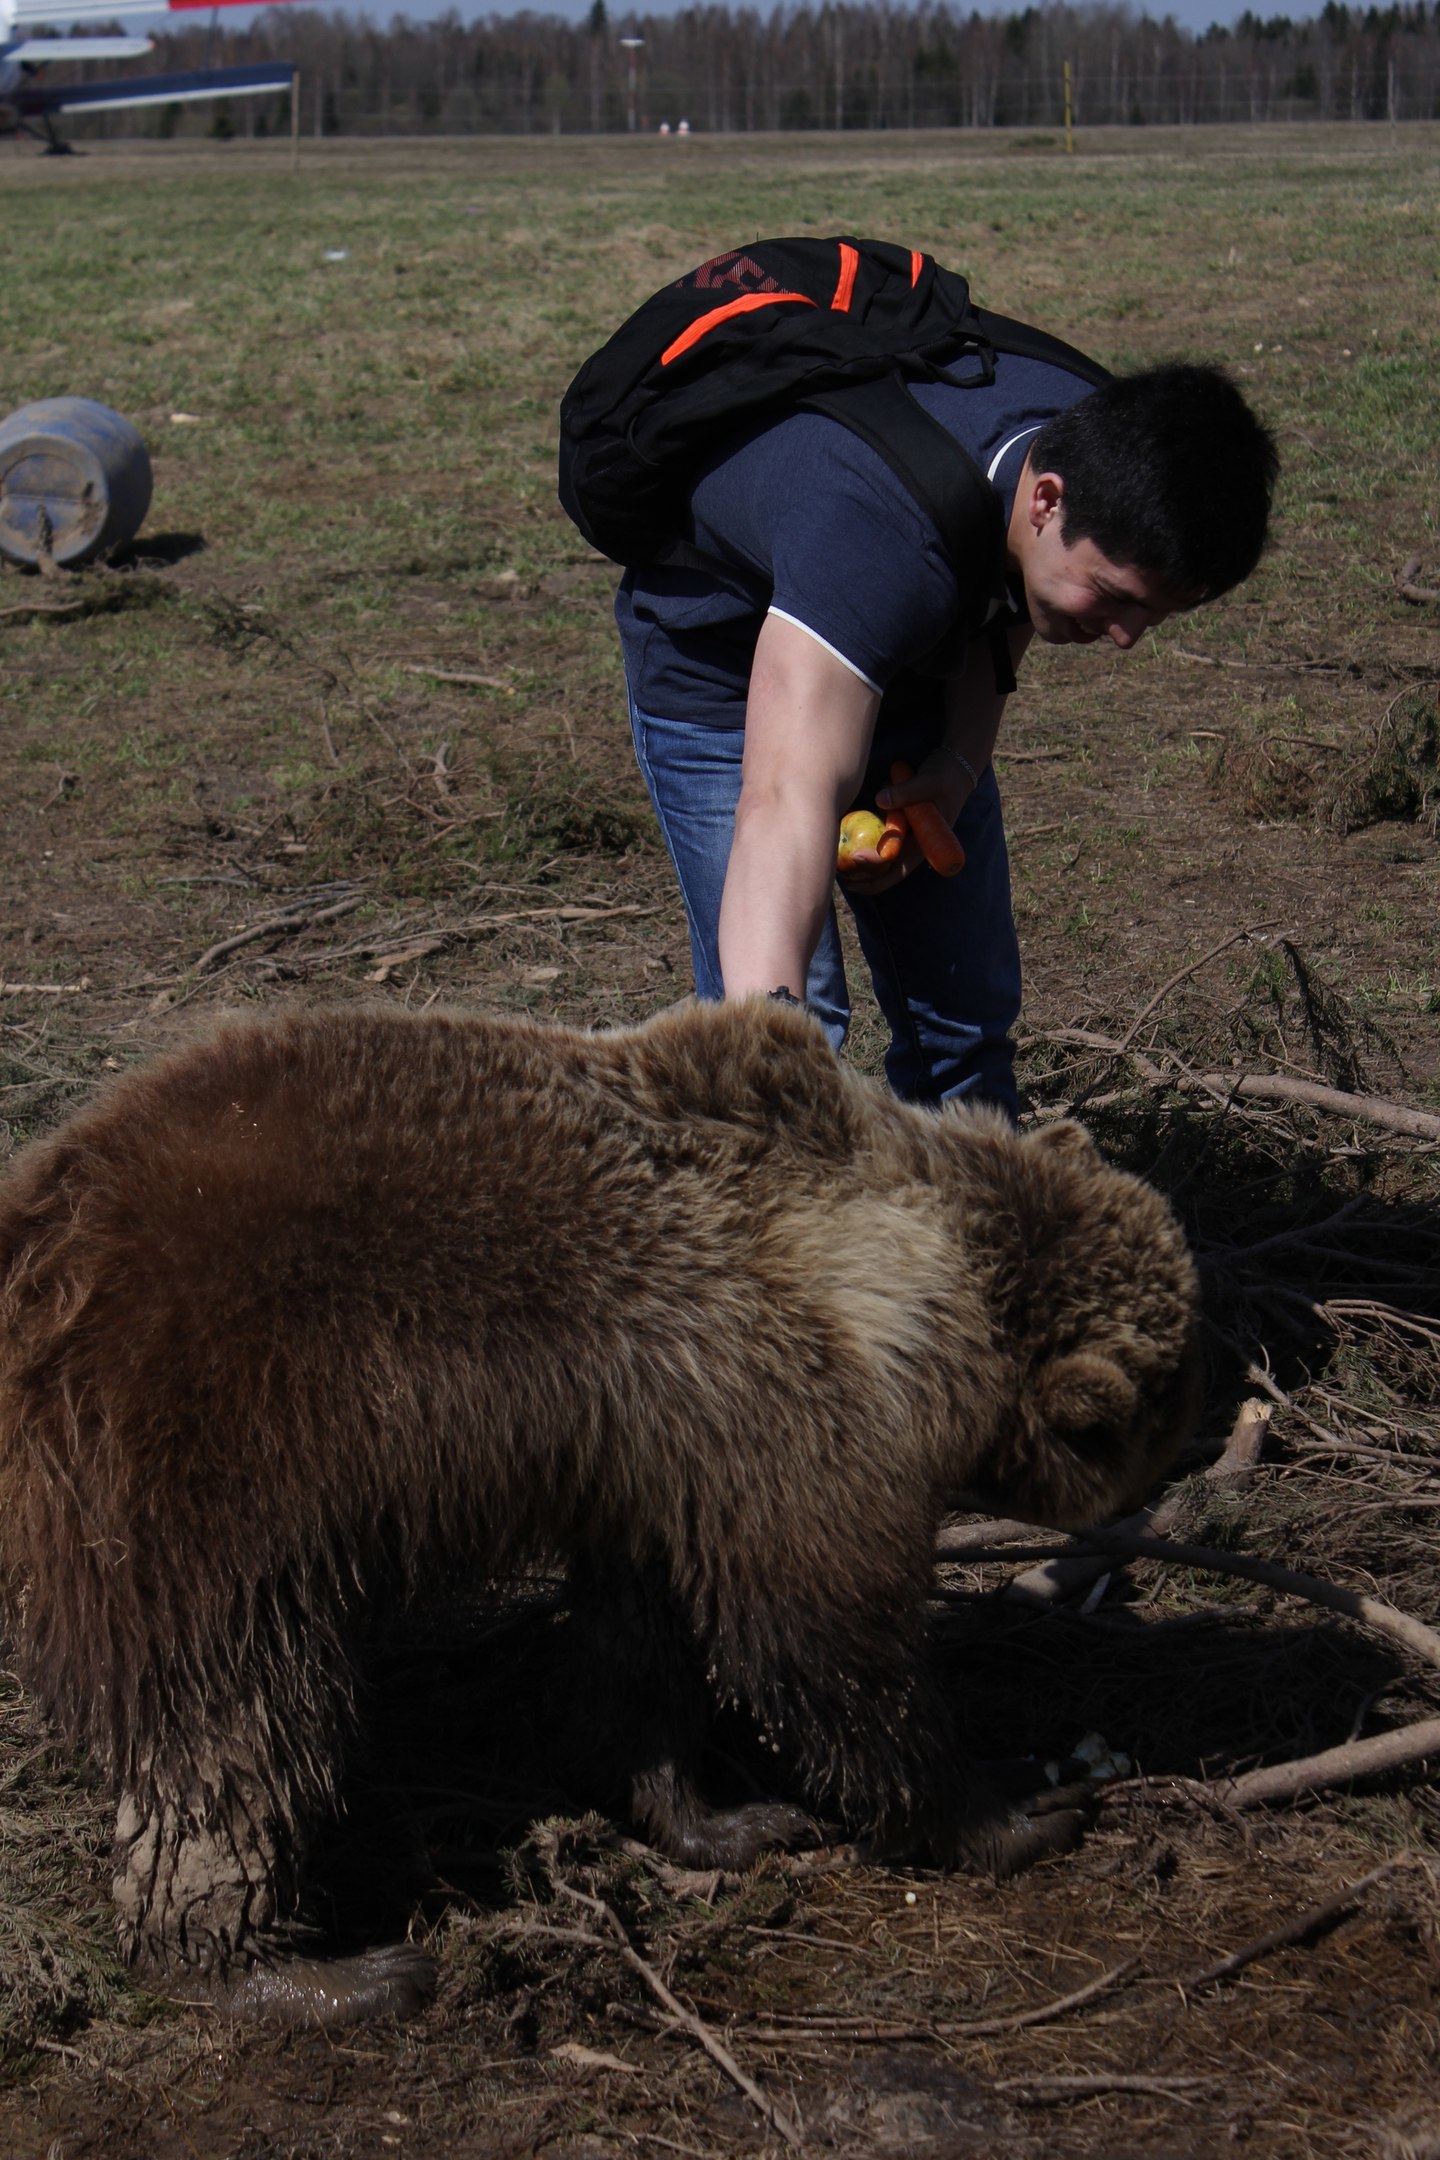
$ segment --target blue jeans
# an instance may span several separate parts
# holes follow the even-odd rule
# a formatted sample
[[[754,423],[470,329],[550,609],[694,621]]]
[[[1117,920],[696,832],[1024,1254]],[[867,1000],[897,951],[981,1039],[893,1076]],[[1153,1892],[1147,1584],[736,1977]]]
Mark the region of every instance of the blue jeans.
[[[992,1102],[1016,1116],[1011,1031],[1020,1006],[1020,968],[999,795],[992,767],[967,803],[955,828],[967,853],[965,870],[950,880],[924,867],[879,896],[863,898],[844,893],[891,1037],[885,1074],[901,1098],[933,1103],[953,1098]],[[716,1001],[724,995],[718,952],[718,920],[740,789],[744,730],[660,717],[639,710],[632,699],[629,710],[637,755],[684,898],[698,995]],[[833,906],[809,971],[805,997],[838,1052],[849,1028],[850,1002]],[[897,757],[917,764],[931,744],[878,730],[861,798],[871,800]]]

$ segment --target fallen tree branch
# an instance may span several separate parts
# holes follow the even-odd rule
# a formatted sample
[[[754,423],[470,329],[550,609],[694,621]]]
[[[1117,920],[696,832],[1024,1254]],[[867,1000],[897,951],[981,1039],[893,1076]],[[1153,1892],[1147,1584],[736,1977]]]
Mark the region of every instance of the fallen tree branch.
[[[402,672],[443,682],[497,689],[507,695],[515,695],[515,684],[495,675],[479,672],[454,670],[412,662],[401,662]]]
[[[231,954],[269,935],[292,935],[309,928],[337,919],[362,905],[368,895],[352,893],[321,908],[310,905],[293,907],[214,944],[203,952],[195,964],[196,974],[206,973]]]
[[[619,916],[647,915],[664,912],[664,907],[625,904],[602,907],[562,905],[526,910],[497,911],[431,932],[419,932],[406,936],[385,935],[359,940],[341,948],[284,958],[274,957],[264,963],[277,973],[294,976],[353,959],[374,959],[383,963],[385,973],[411,959],[419,959],[454,943],[459,943],[493,927],[540,920],[567,922],[592,922]],[[383,972],[366,979],[384,980]]]
[[[1301,1103],[1411,1137],[1440,1139],[1440,1116],[1372,1095],[1358,1095],[1285,1075],[1232,1072],[1199,1073],[1162,1048],[1143,1055],[1129,1047],[1133,1026],[1124,1038],[1112,1038],[1084,1029],[1039,1030],[1027,1040],[1096,1051],[1114,1061],[1127,1054],[1144,1079],[1153,1086],[1172,1086],[1182,1091],[1203,1093],[1225,1102],[1242,1097]],[[1106,1078],[1104,1070],[1065,1112],[1073,1116]]]
[[[1193,962],[1178,971],[1166,980],[1137,1014],[1117,1046],[1117,1055],[1123,1055],[1129,1048],[1144,1021],[1150,1017],[1170,992],[1236,944],[1261,932],[1278,926],[1279,919],[1275,918],[1244,927],[1228,935]]]
[[[955,1560],[967,1558],[977,1552],[987,1553],[1010,1544],[1029,1547],[1036,1543],[1037,1533],[1035,1525],[1013,1520],[997,1519],[971,1524],[946,1524],[938,1531],[935,1547],[936,1559]]]
[[[1143,1024],[1158,1008],[1170,992],[1238,943],[1269,929],[1277,927],[1278,919],[1269,919],[1232,932],[1196,959],[1168,978],[1138,1012],[1110,1054],[1110,1061],[1080,1093],[1070,1107],[1070,1115],[1075,1115],[1103,1086],[1117,1062],[1129,1053],[1133,1042]]]
[[[801,2129],[789,2113],[769,2097],[741,2067],[722,2042],[698,2016],[681,2003],[651,1966],[635,1951],[620,1920],[604,1900],[580,1891],[552,1870],[551,1879],[556,1890],[589,1910],[606,1930],[625,1961],[668,2012],[678,2026],[694,2038],[786,2143],[798,2147],[802,2141]]]
[[[1090,1566],[1098,1574],[1114,1558],[1143,1558],[1248,1580],[1338,1612],[1395,1640],[1427,1663],[1440,1668],[1440,1633],[1383,1600],[1249,1555],[1195,1545],[1116,1524],[1061,1541],[1015,1546],[1014,1537],[1026,1527],[1012,1521],[943,1530],[937,1539],[937,1556],[1002,1561],[1025,1556],[1048,1563],[1034,1572],[1048,1580],[1054,1571]],[[1440,1755],[1440,1718],[1432,1718],[1277,1765],[1264,1766],[1228,1779],[1178,1781],[1236,1810],[1292,1798]],[[1139,1788],[1156,1790],[1177,1784],[1173,1777],[1126,1780],[1101,1788],[1102,1800],[1121,1798]],[[1248,1451],[1248,1437],[1236,1452]]]
[[[1396,579],[1397,588],[1403,598],[1418,603],[1440,601],[1440,589],[1419,584],[1417,580],[1423,563],[1419,556],[1413,556],[1405,562]]]
[[[782,2045],[803,2038],[841,2038],[864,2043],[919,2039],[949,2040],[998,2036],[1054,2020],[1110,1991],[1131,1975],[1139,1961],[1132,1956],[1071,1992],[1030,2009],[1003,2017],[918,2024],[884,2023],[875,2020],[849,2019],[824,2013],[782,2013],[774,2026],[751,2031],[749,2036],[759,2042]]]
[[[998,2080],[992,2090],[1008,2095],[1018,2105],[1042,2105],[1054,2100],[1081,2099],[1112,2093],[1132,2093],[1150,2096],[1182,2097],[1188,2093],[1215,2085],[1214,2076],[1166,2076],[1141,2073],[1116,2072],[1043,2076]]]
[[[1226,1089],[1235,1096],[1303,1103],[1407,1136],[1440,1139],[1440,1116],[1371,1095],[1360,1095],[1279,1074],[1198,1075],[1207,1086]]]
[[[1430,1665],[1440,1667],[1440,1635],[1419,1620],[1384,1601],[1247,1554],[1231,1552],[1148,1535],[1103,1529],[1084,1533],[1078,1542],[1128,1557],[1143,1558],[1249,1580],[1340,1613],[1398,1641]]]
[[[1257,1768],[1229,1781],[1217,1781],[1217,1791],[1228,1805],[1241,1809],[1291,1799],[1393,1770],[1440,1754],[1440,1718],[1431,1718],[1285,1763]]]
[[[1339,673],[1348,664],[1339,660],[1306,660],[1290,658],[1275,661],[1227,659],[1172,645],[1168,651],[1179,660],[1226,670],[1253,671]],[[1213,731],[1196,729],[1187,731],[1194,735],[1208,735],[1217,740],[1225,739]]]
[[[92,603],[88,598],[64,603],[54,604],[36,601],[16,604],[0,609],[0,619],[41,616],[59,617],[72,616],[91,611]]]
[[[1234,1976],[1253,1963],[1282,1949],[1306,1942],[1337,1924],[1351,1913],[1369,1888],[1411,1863],[1408,1853],[1388,1862],[1264,1936],[1252,1940],[1224,1958],[1172,1983],[1184,1994]]]
[[[90,987],[89,978],[81,978],[76,983],[66,984],[0,982],[0,996],[12,997],[30,994],[63,996],[83,992]]]

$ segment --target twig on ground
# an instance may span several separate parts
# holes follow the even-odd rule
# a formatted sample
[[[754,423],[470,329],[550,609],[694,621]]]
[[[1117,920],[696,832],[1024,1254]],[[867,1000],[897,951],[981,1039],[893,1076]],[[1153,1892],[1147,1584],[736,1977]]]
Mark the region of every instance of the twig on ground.
[[[339,770],[342,762],[337,752],[330,726],[327,704],[322,695],[321,702],[321,730],[328,764],[332,769]]]
[[[55,604],[37,601],[16,604],[0,609],[0,620],[25,616],[43,616],[60,617],[77,615],[88,611],[91,603],[87,599]]]
[[[309,954],[270,958],[265,964],[274,972],[293,977],[351,960],[372,959],[382,962],[383,973],[366,979],[381,980],[399,966],[475,936],[492,928],[533,921],[590,922],[621,916],[641,916],[664,912],[663,908],[627,904],[605,907],[570,905],[494,912],[434,931],[363,939],[342,947]]]
[[[1110,1038],[1086,1029],[1038,1030],[1029,1040],[1093,1050],[1106,1055],[1111,1063],[1065,1110],[1073,1117],[1094,1095],[1119,1057],[1127,1054],[1143,1078],[1152,1086],[1172,1086],[1182,1091],[1205,1093],[1228,1107],[1237,1097],[1300,1103],[1410,1137],[1440,1139],[1440,1116],[1372,1095],[1359,1095],[1279,1074],[1257,1074],[1238,1071],[1200,1073],[1163,1048],[1144,1056],[1129,1046],[1135,1028],[1153,1008],[1153,1000],[1123,1038]],[[1175,980],[1165,986],[1166,992],[1175,986]]]
[[[1208,1086],[1226,1088],[1236,1096],[1301,1103],[1407,1136],[1440,1140],[1440,1117],[1372,1095],[1360,1095],[1279,1074],[1201,1075]]]
[[[448,683],[485,687],[502,691],[505,695],[512,695],[516,692],[514,683],[496,675],[480,672],[448,669],[420,663],[404,662],[400,664],[402,672]]]
[[[1248,1808],[1296,1798],[1435,1757],[1440,1757],[1440,1718],[1430,1718],[1362,1740],[1354,1740],[1311,1756],[1253,1770],[1221,1784],[1226,1799],[1236,1808]]]
[[[1423,562],[1419,556],[1411,556],[1403,565],[1396,579],[1397,588],[1402,597],[1417,603],[1440,601],[1440,588],[1426,586],[1417,582]]]
[[[993,2089],[1012,2098],[1019,2105],[1043,2104],[1055,2100],[1087,2098],[1112,2093],[1133,2093],[1152,2096],[1179,2097],[1215,2084],[1214,2076],[1167,2076],[1139,2073],[1116,2072],[1108,2073],[1037,2076],[997,2081]]]
[[[1305,1911],[1272,1932],[1248,1942],[1229,1955],[1172,1983],[1184,1994],[1234,1976],[1253,1963],[1282,1949],[1304,1943],[1348,1917],[1368,1889],[1411,1863],[1408,1853],[1381,1865],[1367,1875]]]
[[[198,974],[207,973],[228,955],[270,935],[287,936],[339,918],[361,906],[368,896],[362,893],[351,893],[319,909],[308,903],[285,910],[207,948],[196,961],[194,971]]]
[[[1382,1600],[1253,1556],[1151,1536],[1104,1529],[1084,1533],[1077,1542],[1119,1554],[1243,1578],[1346,1615],[1400,1642],[1429,1664],[1440,1667],[1440,1635],[1417,1619]]]
[[[1036,1525],[1008,1519],[994,1519],[972,1524],[946,1524],[938,1531],[935,1547],[936,1558],[942,1560],[959,1560],[972,1557],[977,1551],[989,1552],[1005,1545],[1033,1546],[1037,1539]]]
[[[862,2042],[920,2039],[950,2040],[998,2036],[1051,2021],[1085,2005],[1121,1984],[1133,1973],[1138,1961],[1132,1957],[1065,1995],[1024,2011],[997,2018],[908,2024],[839,2017],[824,2013],[782,2014],[775,2026],[751,2031],[750,2038],[772,2044],[818,2037],[841,2038]]]
[[[11,997],[30,995],[60,996],[80,993],[90,988],[90,978],[82,978],[71,984],[25,983],[0,982],[0,996]]]
[[[1250,937],[1278,926],[1278,917],[1240,928],[1227,936],[1193,962],[1179,970],[1166,980],[1141,1009],[1119,1041],[1116,1055],[1123,1055],[1129,1048],[1143,1024],[1158,1008],[1170,992],[1236,944]]]
[[[1340,660],[1306,660],[1289,658],[1277,660],[1226,659],[1177,646],[1167,648],[1174,657],[1187,662],[1227,670],[1338,673],[1348,664]],[[1207,730],[1189,730],[1193,734],[1214,734]]]
[[[1397,1641],[1426,1662],[1440,1668],[1440,1635],[1410,1614],[1369,1595],[1248,1555],[1185,1543],[1119,1524],[1082,1533],[1073,1539],[1017,1549],[1007,1541],[1021,1526],[1010,1522],[961,1527],[958,1546],[945,1553],[950,1533],[942,1532],[936,1547],[941,1556],[1003,1560],[1022,1556],[1045,1560],[1053,1570],[1076,1568],[1083,1561],[1100,1572],[1112,1558],[1143,1558],[1248,1580],[1338,1612]],[[1299,1796],[1440,1754],[1440,1718],[1433,1718],[1278,1765],[1266,1766],[1203,1786],[1228,1808],[1237,1810]],[[1123,1781],[1102,1789],[1102,1798],[1113,1798],[1142,1785],[1152,1789],[1176,1784],[1172,1777]],[[1248,1433],[1236,1443],[1242,1459],[1250,1445]],[[992,1542],[984,1547],[977,1540],[987,1532]]]
[[[618,1849],[644,1867],[670,1896],[677,1899],[696,1899],[709,1907],[721,1890],[737,1890],[745,1879],[740,1872],[721,1868],[695,1869],[681,1866],[667,1860],[653,1848],[636,1840],[621,1838]]]
[[[622,1957],[681,2028],[695,2039],[787,2144],[797,2146],[803,2141],[800,2127],[785,2109],[765,2094],[708,2026],[676,1997],[652,1966],[635,1951],[618,1916],[603,1899],[582,1892],[552,1869],[551,1877],[555,1890],[589,1910],[608,1933]]]

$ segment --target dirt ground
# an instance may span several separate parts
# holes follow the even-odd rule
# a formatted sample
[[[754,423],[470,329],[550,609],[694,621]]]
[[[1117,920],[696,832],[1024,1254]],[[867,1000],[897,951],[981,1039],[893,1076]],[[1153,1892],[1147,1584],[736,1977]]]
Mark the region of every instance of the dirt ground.
[[[328,2033],[250,2027],[140,1990],[110,1954],[106,1806],[0,1670],[0,2150],[18,2160],[294,2160],[398,2154],[593,2160],[619,2152],[1165,2156],[1440,2155],[1440,1807],[1425,1757],[1255,1807],[1228,1780],[1440,1716],[1439,1657],[1269,1585],[1188,1564],[1118,1562],[1096,1591],[1038,1609],[1001,1594],[1026,1560],[957,1559],[937,1572],[935,1639],[982,1754],[1064,1761],[1090,1732],[1125,1759],[1080,1850],[1005,1885],[807,1855],[729,1882],[665,1868],[555,1782],[545,1743],[557,1587],[540,1583],[425,1614],[377,1648],[364,1732],[315,1867],[311,1918],[342,1947],[413,1934],[439,1955],[438,1997],[413,2023]],[[1207,1456],[1251,1398],[1270,1414],[1263,1457],[1237,1492],[1195,1474],[1179,1496],[1176,1531],[1209,1549],[1262,1557],[1430,1619],[1439,1582],[1430,1527],[1440,1503],[1440,1141],[1388,1112],[1440,1113],[1438,605],[1395,588],[1402,562],[1431,551],[1411,582],[1440,584],[1440,555],[1401,484],[1333,511],[1222,610],[1169,624],[1131,659],[1034,655],[1000,755],[1027,980],[1020,1064],[1028,1118],[1076,1105],[1104,1147],[1171,1193],[1201,1256],[1208,1310]],[[111,569],[57,582],[0,580],[0,679],[12,714],[74,677],[62,728],[0,740],[0,1162],[104,1078],[221,1010],[283,996],[465,1002],[595,1024],[642,1017],[688,989],[685,923],[626,749],[605,620],[614,572],[547,526],[548,544],[522,569],[395,558],[380,583],[310,561],[246,561],[185,531],[151,533]],[[881,1031],[862,998],[849,1054],[877,1072]],[[1326,1101],[1242,1093],[1242,1075],[1324,1087]],[[176,727],[176,687],[201,684],[204,726]],[[1289,438],[1291,470],[1321,451]]]

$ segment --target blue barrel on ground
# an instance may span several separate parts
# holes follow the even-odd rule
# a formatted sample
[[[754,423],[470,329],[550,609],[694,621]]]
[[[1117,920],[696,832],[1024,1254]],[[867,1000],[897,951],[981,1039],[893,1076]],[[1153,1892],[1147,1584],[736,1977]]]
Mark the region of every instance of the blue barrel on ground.
[[[74,567],[125,544],[139,531],[152,499],[152,470],[145,444],[135,427],[119,413],[92,399],[64,396],[31,402],[0,421],[0,555],[12,563],[34,565],[48,553],[57,565]]]

